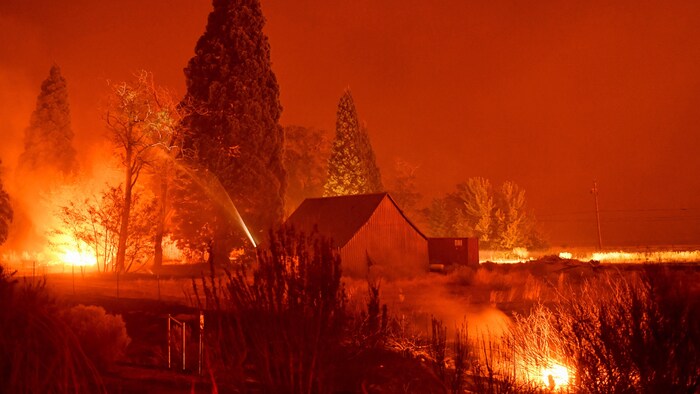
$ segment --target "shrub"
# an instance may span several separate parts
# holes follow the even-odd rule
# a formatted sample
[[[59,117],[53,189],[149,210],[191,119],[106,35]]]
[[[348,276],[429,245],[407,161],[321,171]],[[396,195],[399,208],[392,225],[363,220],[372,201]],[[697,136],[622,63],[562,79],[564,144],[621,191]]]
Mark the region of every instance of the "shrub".
[[[587,282],[579,292],[573,292],[558,305],[556,327],[563,339],[568,356],[575,361],[577,387],[593,393],[624,392],[696,392],[700,386],[700,314],[697,294],[692,294],[683,278],[660,267],[647,267],[639,276],[628,280],[618,275],[608,275],[601,280]]]
[[[127,333],[126,327],[121,315],[111,315],[106,313],[105,309],[99,306],[92,306],[78,305],[64,312],[64,320],[77,336],[84,352],[98,368],[107,368],[125,355],[126,349],[131,340]]]
[[[49,296],[45,289],[45,281],[20,283],[0,265],[0,393],[96,393],[105,392],[100,376],[82,350],[75,336],[70,329],[60,318],[61,313],[54,299]]]
[[[224,282],[212,275],[208,281],[203,278],[202,285],[206,304],[216,317],[214,333],[209,336],[210,341],[229,336],[226,343],[214,343],[215,346],[243,345],[246,350],[234,349],[222,350],[221,356],[244,361],[252,366],[255,376],[264,392],[294,393],[329,392],[331,388],[334,358],[339,353],[345,310],[346,297],[341,281],[340,258],[329,240],[313,235],[296,234],[293,229],[284,227],[270,234],[269,248],[258,250],[258,264],[252,273],[252,282],[244,267],[232,273],[227,270]]]
[[[449,275],[450,281],[454,284],[458,286],[471,286],[474,282],[475,277],[477,269],[469,266],[459,266],[453,270]]]

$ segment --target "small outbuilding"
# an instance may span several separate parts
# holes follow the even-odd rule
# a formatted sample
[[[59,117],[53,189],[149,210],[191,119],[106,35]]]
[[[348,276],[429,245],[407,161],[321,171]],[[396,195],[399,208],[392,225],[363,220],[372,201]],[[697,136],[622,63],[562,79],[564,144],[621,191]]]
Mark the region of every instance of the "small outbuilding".
[[[378,271],[385,277],[409,277],[427,272],[429,263],[428,240],[423,234],[403,213],[387,192],[377,194],[355,195],[305,199],[286,221],[298,230],[310,233],[316,228],[319,233],[332,238],[335,246],[339,248],[342,261],[343,274],[362,278],[367,275],[369,270]]]
[[[431,265],[439,265],[445,267],[455,265],[466,265],[477,266],[479,263],[478,238],[429,238],[428,243],[429,257]]]

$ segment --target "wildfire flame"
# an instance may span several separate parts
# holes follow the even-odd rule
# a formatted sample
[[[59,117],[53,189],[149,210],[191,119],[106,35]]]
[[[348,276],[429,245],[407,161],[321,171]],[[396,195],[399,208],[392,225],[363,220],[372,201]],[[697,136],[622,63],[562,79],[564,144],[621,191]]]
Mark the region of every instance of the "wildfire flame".
[[[700,262],[700,250],[662,250],[626,251],[620,250],[616,251],[594,252],[589,250],[576,252],[566,251],[554,252],[550,251],[537,253],[538,257],[553,255],[565,260],[574,259],[582,261],[589,261],[593,260],[605,263],[669,263]],[[530,255],[526,250],[525,252],[513,250],[504,252],[490,251],[480,251],[480,262],[491,262],[503,264],[513,264],[536,260],[538,258]]]
[[[541,379],[543,385],[553,391],[556,388],[563,388],[569,385],[569,370],[566,366],[553,362],[547,367],[541,368]]]
[[[66,264],[77,266],[92,266],[96,265],[96,260],[94,255],[89,253],[78,250],[66,250],[59,259]]]

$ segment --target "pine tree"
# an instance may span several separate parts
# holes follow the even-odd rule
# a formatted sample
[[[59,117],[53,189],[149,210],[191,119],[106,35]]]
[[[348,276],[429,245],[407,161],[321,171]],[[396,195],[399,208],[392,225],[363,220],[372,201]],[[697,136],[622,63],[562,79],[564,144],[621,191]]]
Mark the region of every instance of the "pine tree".
[[[74,135],[72,130],[66,80],[61,74],[60,69],[57,65],[52,65],[47,79],[43,81],[36,103],[36,107],[31,116],[30,125],[25,131],[24,142],[24,150],[19,159],[19,167],[24,170],[52,169],[64,175],[68,175],[77,169],[76,152],[72,144]]]
[[[196,44],[195,53],[185,70],[187,85],[187,100],[200,110],[185,118],[184,123],[190,133],[185,142],[186,148],[193,151],[197,162],[217,177],[256,236],[264,236],[269,228],[282,221],[284,207],[285,173],[282,161],[284,135],[279,120],[281,109],[277,80],[271,68],[269,42],[263,31],[265,21],[259,0],[214,0],[205,32]],[[241,230],[225,224],[227,220],[219,220],[217,242],[224,242],[230,247]]]
[[[371,145],[366,127],[359,124],[356,108],[350,90],[347,89],[339,101],[336,122],[336,133],[328,163],[328,177],[324,188],[326,196],[347,195],[383,192],[383,187],[380,174]]]
[[[13,220],[13,210],[10,201],[8,193],[4,190],[2,181],[0,178],[0,245],[4,243],[7,239],[9,234],[9,227]],[[0,169],[2,166],[2,162],[0,159]]]

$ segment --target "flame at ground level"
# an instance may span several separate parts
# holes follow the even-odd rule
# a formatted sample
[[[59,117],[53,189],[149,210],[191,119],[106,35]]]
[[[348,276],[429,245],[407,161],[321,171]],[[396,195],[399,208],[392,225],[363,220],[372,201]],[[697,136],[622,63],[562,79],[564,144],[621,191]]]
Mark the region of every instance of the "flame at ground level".
[[[541,377],[543,385],[553,391],[556,388],[563,388],[569,385],[569,370],[566,366],[553,362],[550,366],[541,368]]]
[[[520,372],[520,380],[525,384],[531,385],[550,390],[559,390],[566,389],[571,383],[571,377],[573,374],[573,370],[551,358],[546,361],[541,361],[537,363],[532,360],[527,361],[522,360],[518,363]]]
[[[94,255],[89,253],[77,250],[66,250],[60,257],[61,261],[67,264],[77,266],[92,266],[96,265],[96,259]]]
[[[480,251],[480,263],[489,262],[504,264],[512,264],[526,262],[536,260],[544,257],[557,256],[558,258],[566,260],[573,259],[581,261],[596,261],[604,263],[693,263],[700,262],[700,249],[688,250],[657,250],[650,249],[646,250],[641,248],[636,250],[611,250],[605,251],[579,250],[567,250],[559,251],[553,250],[533,252],[529,252],[523,249],[519,249],[511,251]]]

